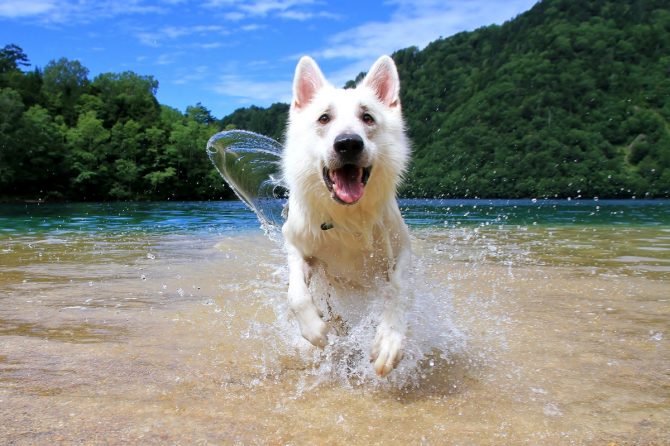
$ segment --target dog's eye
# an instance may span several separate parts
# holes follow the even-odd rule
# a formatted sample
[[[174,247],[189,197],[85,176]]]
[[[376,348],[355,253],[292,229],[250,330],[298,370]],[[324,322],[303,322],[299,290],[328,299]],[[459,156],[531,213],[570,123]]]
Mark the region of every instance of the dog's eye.
[[[318,122],[325,125],[329,123],[331,119],[329,114],[325,113],[319,117]]]
[[[370,125],[375,123],[375,118],[374,120],[373,116],[368,113],[364,113],[361,118],[364,123]]]

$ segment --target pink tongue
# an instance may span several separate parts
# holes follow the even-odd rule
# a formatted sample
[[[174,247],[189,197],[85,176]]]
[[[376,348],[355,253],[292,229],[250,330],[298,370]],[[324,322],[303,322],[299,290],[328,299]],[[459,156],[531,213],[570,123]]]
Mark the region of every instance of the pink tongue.
[[[363,195],[364,191],[364,185],[362,180],[363,174],[363,168],[357,167],[351,165],[347,165],[341,168],[331,171],[331,179],[333,182],[333,191],[341,201],[350,204],[357,202]]]

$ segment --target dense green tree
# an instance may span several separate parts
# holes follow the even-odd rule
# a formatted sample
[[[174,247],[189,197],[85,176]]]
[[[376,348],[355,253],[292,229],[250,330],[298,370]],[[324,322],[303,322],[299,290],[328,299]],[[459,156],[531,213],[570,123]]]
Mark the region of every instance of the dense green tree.
[[[194,106],[190,106],[186,108],[186,117],[198,123],[207,125],[214,124],[216,120],[209,110],[200,103],[198,103]]]
[[[247,108],[238,109],[231,114],[223,118],[220,123],[220,128],[228,130],[233,129],[242,129],[251,131],[265,135],[279,141],[283,140],[287,119],[289,106],[286,104],[276,103],[267,108],[262,108],[254,106]]]
[[[14,44],[7,44],[0,51],[0,73],[6,73],[12,71],[17,71],[22,67],[30,66],[29,60],[22,48]]]
[[[16,134],[25,107],[22,101],[21,96],[18,92],[10,88],[4,88],[0,90],[0,192],[0,198],[4,195],[15,195],[16,191],[13,185],[14,180],[20,173],[20,163],[19,159],[21,150]]]
[[[46,97],[50,110],[55,114],[59,114],[63,116],[68,124],[72,125],[76,123],[77,117],[75,110],[75,105],[80,97],[86,90],[89,84],[88,75],[88,70],[77,60],[72,61],[65,58],[62,58],[57,61],[52,61],[47,64],[44,69],[42,90]]]
[[[87,112],[79,116],[76,127],[70,128],[66,133],[68,152],[68,164],[73,168],[72,187],[79,192],[81,198],[88,200],[104,198],[104,192],[109,190],[111,167],[106,161],[109,151],[109,145],[110,131],[104,128],[102,120],[98,119],[94,112]]]
[[[179,199],[189,198],[189,192],[194,189],[201,190],[207,174],[212,168],[204,149],[210,137],[215,133],[216,129],[205,124],[192,120],[188,120],[183,123],[177,123],[173,125],[167,150],[171,154],[168,164],[176,170],[172,187],[172,197]]]
[[[69,172],[64,162],[65,152],[65,142],[63,136],[65,125],[56,121],[46,109],[39,105],[33,105],[22,115],[17,132],[16,139],[21,150],[15,155],[20,166],[21,174],[14,179],[12,185],[20,195],[30,197],[62,198],[66,192],[69,185],[67,179]]]
[[[160,106],[155,96],[159,83],[151,76],[142,76],[132,72],[124,72],[119,74],[111,73],[104,73],[96,77],[91,84],[91,92],[101,100],[101,108],[98,114],[108,128],[117,123],[132,119],[144,125],[156,122],[160,115]]]

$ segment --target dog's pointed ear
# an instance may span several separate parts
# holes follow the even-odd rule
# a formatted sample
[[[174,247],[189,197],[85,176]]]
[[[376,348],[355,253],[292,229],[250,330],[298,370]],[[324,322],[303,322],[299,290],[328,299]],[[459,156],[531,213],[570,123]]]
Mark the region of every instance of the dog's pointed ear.
[[[316,62],[311,58],[307,56],[303,56],[298,63],[295,72],[293,84],[293,106],[297,109],[301,109],[309,104],[315,96],[316,92],[326,84],[326,80]]]
[[[392,58],[386,55],[380,57],[373,65],[363,81],[365,85],[372,89],[376,94],[380,101],[389,107],[396,107],[400,105],[400,100],[399,96],[400,90],[400,84],[396,66]]]

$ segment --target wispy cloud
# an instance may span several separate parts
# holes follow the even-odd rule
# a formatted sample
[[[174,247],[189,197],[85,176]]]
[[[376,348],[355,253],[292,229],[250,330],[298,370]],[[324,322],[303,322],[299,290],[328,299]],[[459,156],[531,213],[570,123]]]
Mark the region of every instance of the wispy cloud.
[[[490,24],[503,22],[528,9],[535,0],[510,0],[492,9],[490,0],[392,0],[386,3],[394,8],[388,20],[367,22],[350,28],[346,28],[328,38],[323,46],[305,50],[323,64],[325,73],[330,82],[337,86],[342,86],[362,71],[367,71],[380,55],[389,54],[399,49],[415,46],[422,48],[436,39]],[[267,105],[277,101],[290,102],[292,69],[285,66],[278,79],[269,81],[265,78],[241,75],[238,67],[230,70],[230,74],[221,77],[213,88],[215,92],[223,96],[235,98],[240,105]],[[289,6],[306,5],[309,1],[282,2],[281,9],[278,2],[258,0],[243,7],[235,0],[210,0],[210,6],[239,7],[240,17],[273,13],[277,16],[285,15],[297,20],[309,18]],[[301,54],[295,54],[281,59],[281,63],[296,62]],[[338,67],[333,72],[327,69],[334,66]]]
[[[191,83],[198,82],[205,80],[210,77],[210,70],[208,66],[204,65],[200,65],[186,69],[181,69],[176,78],[176,79],[171,82],[176,85],[186,85]]]
[[[266,27],[267,26],[255,23],[251,23],[253,24],[244,25],[239,28],[243,31],[250,32],[257,31]]]
[[[217,82],[213,85],[212,89],[215,93],[229,97],[234,97],[239,105],[269,105],[275,101],[290,102],[291,98],[292,80],[270,80],[272,81],[259,80],[234,74],[222,75]]]
[[[195,35],[204,36],[214,34],[219,35],[224,35],[229,32],[223,27],[218,25],[197,25],[188,27],[180,26],[166,26],[153,31],[138,31],[136,35],[140,42],[145,45],[153,47],[158,47],[168,41],[174,41],[183,37]]]
[[[312,12],[287,10],[282,12],[278,14],[278,17],[285,19],[299,21],[305,21],[315,19],[338,19],[342,17],[337,14],[332,13],[325,11]]]
[[[271,13],[276,12],[284,13],[298,6],[309,4],[314,4],[313,0],[256,0],[254,1],[243,1],[239,2],[240,9],[254,16],[265,16]]]
[[[4,0],[0,2],[0,17],[11,18],[27,17],[41,15],[45,14],[51,11],[55,8],[55,1],[51,0]]]
[[[315,12],[306,8],[307,7],[315,4],[315,0],[254,0],[250,1],[242,0],[208,0],[202,5],[209,9],[222,11],[226,19],[233,21],[237,21],[245,19],[263,17],[276,17],[289,20],[304,21],[316,17],[332,17],[332,15],[322,12]]]
[[[195,48],[207,50],[217,49],[223,47],[224,45],[223,43],[219,42],[210,42],[206,43],[193,43],[189,45],[188,46],[192,48]]]
[[[496,8],[491,8],[489,2],[475,0],[465,1],[452,1],[443,2],[422,1],[414,3],[410,6],[408,1],[395,1],[398,6],[390,21],[366,23],[334,35],[329,39],[328,46],[317,52],[318,57],[328,58],[357,59],[376,56],[413,45],[421,48],[440,37],[449,36],[461,31],[470,30],[482,24],[499,23],[527,9],[530,2],[526,0],[513,0],[502,3]]]
[[[396,50],[412,46],[423,48],[429,43],[441,37],[446,37],[461,31],[471,30],[484,25],[503,22],[528,9],[535,0],[509,0],[492,9],[490,1],[480,0],[453,0],[445,1],[423,0],[414,1],[406,0],[395,0],[388,3],[397,6],[389,21],[365,23],[342,31],[330,37],[326,46],[316,50],[311,54],[318,59],[343,61],[344,66],[331,76],[331,81],[338,86],[357,75],[361,71],[365,71],[381,54],[389,54]]]
[[[90,23],[97,20],[125,15],[155,13],[161,13],[165,12],[164,4],[149,4],[142,0],[105,0],[101,1],[89,0],[72,1],[64,0],[0,0],[0,17],[11,18],[30,18],[44,23],[69,24]]]
[[[155,65],[171,65],[177,62],[184,52],[173,52],[171,53],[164,53],[159,55],[155,61]]]
[[[234,22],[243,20],[246,16],[245,14],[239,11],[227,11],[222,14],[222,15],[224,19]]]

